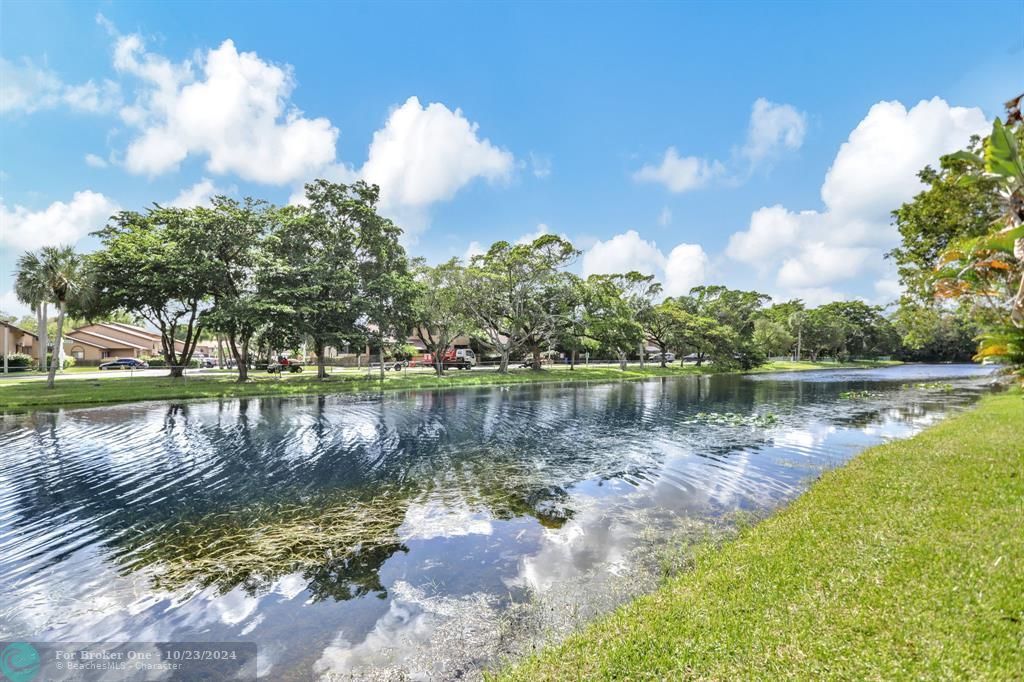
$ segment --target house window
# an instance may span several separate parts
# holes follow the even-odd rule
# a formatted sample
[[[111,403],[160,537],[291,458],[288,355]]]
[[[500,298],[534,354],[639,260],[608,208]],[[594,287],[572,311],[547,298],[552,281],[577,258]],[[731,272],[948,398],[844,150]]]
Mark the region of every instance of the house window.
[[[72,357],[77,361],[84,360],[84,350],[80,348],[74,347],[71,351]]]

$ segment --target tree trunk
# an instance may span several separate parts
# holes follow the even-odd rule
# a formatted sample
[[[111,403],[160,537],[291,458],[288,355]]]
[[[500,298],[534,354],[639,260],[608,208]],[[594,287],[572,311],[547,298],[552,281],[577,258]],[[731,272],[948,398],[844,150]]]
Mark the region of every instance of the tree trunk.
[[[704,358],[704,354],[698,351],[697,356],[696,364],[695,366],[699,367],[702,365]]]
[[[56,350],[62,342],[63,326],[65,314],[64,304],[58,302],[58,313],[55,344],[55,351],[51,360],[49,370],[47,381],[47,387],[51,389],[55,387],[55,376],[59,362],[59,355]]]
[[[539,345],[535,344],[531,346],[532,358],[533,358],[532,365],[532,369],[535,371],[539,371],[541,368],[541,363],[540,350]]]
[[[570,371],[574,370],[576,359],[576,348],[575,343],[571,346],[570,355]]]
[[[240,356],[236,361],[239,374],[238,382],[244,382],[248,380],[249,342],[247,338],[242,344]]]
[[[626,371],[627,367],[627,354],[623,351],[618,351],[619,359],[620,371]]]
[[[498,371],[498,373],[504,374],[508,373],[509,357],[509,350],[503,348],[500,352],[500,361]]]
[[[1016,327],[1024,327],[1024,273],[1022,273],[1017,293],[1013,300],[1011,310],[1011,320]],[[1017,238],[1014,243],[1014,254],[1019,262],[1024,262],[1024,238]]]
[[[240,348],[233,333],[228,335],[228,346],[238,369],[238,374],[237,383],[245,383],[248,379],[248,341],[243,342]]]
[[[314,343],[314,350],[317,360],[317,379],[326,379],[327,377],[325,361],[325,350],[323,342],[317,339]]]
[[[645,347],[646,345],[644,341],[640,341],[638,345],[640,366],[641,370],[645,368]]]
[[[38,330],[39,352],[39,367],[40,371],[48,371],[47,357],[48,347],[48,303],[44,301],[39,304],[38,312],[39,324]]]
[[[385,377],[384,354],[384,350],[383,343],[381,343],[379,353],[380,367],[379,372],[380,376],[380,380],[383,384]]]

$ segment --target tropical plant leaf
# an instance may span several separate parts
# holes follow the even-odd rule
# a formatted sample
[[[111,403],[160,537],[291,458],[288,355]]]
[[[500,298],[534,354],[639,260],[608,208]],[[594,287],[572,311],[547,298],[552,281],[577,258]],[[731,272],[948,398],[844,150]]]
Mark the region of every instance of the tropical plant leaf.
[[[963,161],[970,165],[979,169],[982,169],[986,166],[983,158],[977,154],[963,150],[946,155],[946,156],[942,158],[950,160],[958,160]]]
[[[1018,148],[1013,132],[1005,127],[997,117],[994,122],[992,132],[985,144],[985,165],[987,172],[1006,178],[1013,178],[1020,182],[1024,183],[1024,166],[1022,166]]]

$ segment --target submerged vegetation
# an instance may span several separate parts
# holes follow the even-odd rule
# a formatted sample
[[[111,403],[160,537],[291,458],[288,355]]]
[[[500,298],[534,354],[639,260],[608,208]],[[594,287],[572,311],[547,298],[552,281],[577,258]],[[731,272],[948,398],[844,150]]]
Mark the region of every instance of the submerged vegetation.
[[[761,414],[740,414],[731,412],[721,413],[711,413],[699,412],[691,419],[686,422],[687,423],[729,426],[767,427],[775,425],[778,421],[777,416],[771,413]]]
[[[871,398],[880,397],[882,394],[878,392],[866,390],[853,390],[849,391],[840,392],[839,397],[843,399],[854,400],[868,399]]]
[[[696,555],[693,570],[668,580],[663,587],[500,676],[504,680],[602,679],[684,679],[817,678],[872,679],[919,678],[1016,679],[1024,668],[1024,650],[1019,646],[1024,612],[1024,554],[1021,549],[1020,501],[1024,496],[1024,395],[1018,392],[986,397],[975,410],[932,427],[916,437],[867,450],[844,467],[827,473],[805,494],[772,518],[742,531],[737,540]]]

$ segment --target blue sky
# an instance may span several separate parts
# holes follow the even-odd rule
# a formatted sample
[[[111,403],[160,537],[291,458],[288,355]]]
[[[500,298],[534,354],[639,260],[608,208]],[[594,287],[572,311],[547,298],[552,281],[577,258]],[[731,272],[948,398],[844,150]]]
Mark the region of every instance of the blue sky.
[[[469,253],[497,239],[515,240],[545,231],[566,235],[585,251],[575,269],[585,273],[637,268],[657,275],[673,295],[701,282],[756,288],[782,299],[797,295],[813,303],[856,296],[879,304],[899,294],[891,267],[880,256],[896,239],[886,214],[918,189],[914,172],[983,131],[1004,100],[1024,89],[1024,4],[1020,3],[521,3],[36,3],[0,3],[0,309],[22,313],[9,291],[14,260],[25,249],[61,241],[96,248],[88,234],[116,207],[138,209],[152,203],[204,201],[211,191],[289,202],[303,182],[319,175],[347,181],[360,176],[381,183],[385,211],[406,228],[409,252],[436,260]]]

